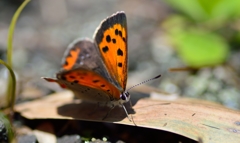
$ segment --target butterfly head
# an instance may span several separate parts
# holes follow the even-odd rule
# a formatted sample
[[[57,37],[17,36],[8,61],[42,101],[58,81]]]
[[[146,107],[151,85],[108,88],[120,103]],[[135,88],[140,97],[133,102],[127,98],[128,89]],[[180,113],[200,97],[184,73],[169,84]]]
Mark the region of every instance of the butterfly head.
[[[123,92],[122,94],[121,92],[120,99],[122,102],[123,103],[128,102],[130,100],[130,96],[129,92]]]

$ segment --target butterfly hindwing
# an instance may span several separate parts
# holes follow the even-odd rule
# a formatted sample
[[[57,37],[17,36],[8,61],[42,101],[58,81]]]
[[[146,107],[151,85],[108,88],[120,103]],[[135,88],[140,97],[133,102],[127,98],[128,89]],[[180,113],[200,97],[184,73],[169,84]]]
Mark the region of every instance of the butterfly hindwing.
[[[76,40],[70,44],[64,54],[62,61],[62,69],[66,71],[66,70],[70,70],[75,68],[78,67],[82,67],[90,69],[100,68],[98,67],[102,65],[98,62],[100,58],[99,57],[97,53],[96,48],[93,42],[88,39],[83,39],[81,40]]]
[[[107,69],[112,79],[114,79],[119,85],[122,89],[119,89],[123,91],[124,91],[126,87],[127,77],[127,70],[128,65],[127,60],[128,60],[127,49],[127,25],[126,16],[124,12],[117,12],[117,13],[109,17],[101,23],[98,29],[96,30],[94,38],[102,58]]]
[[[110,76],[107,71],[104,65],[103,64],[102,60],[98,53],[96,45],[90,40],[88,39],[78,39],[76,40],[70,44],[64,54],[62,62],[62,71],[67,71],[78,68],[81,68],[94,71],[101,75],[107,79],[110,79]]]
[[[103,77],[97,73],[90,70],[85,69],[81,68],[77,68],[77,69],[72,70],[59,73],[58,75],[57,73],[57,79],[58,79],[64,83],[67,87],[79,95],[83,97],[81,98],[90,98],[90,100],[97,101],[96,95],[97,96],[101,97],[105,96],[109,98],[108,100],[105,99],[105,101],[114,100],[118,100],[119,99],[120,91],[113,85],[109,82]],[[91,97],[94,97],[92,100]]]

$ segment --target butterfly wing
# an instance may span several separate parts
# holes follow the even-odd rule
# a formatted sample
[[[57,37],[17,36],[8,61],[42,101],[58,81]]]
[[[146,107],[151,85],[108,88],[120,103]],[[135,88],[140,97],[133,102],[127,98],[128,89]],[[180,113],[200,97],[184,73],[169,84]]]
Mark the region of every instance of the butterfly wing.
[[[95,72],[88,70],[79,68],[74,70],[64,71],[57,74],[57,79],[49,78],[42,78],[50,82],[55,82],[59,84],[62,88],[67,88],[74,92],[75,96],[83,100],[93,102],[97,102],[101,103],[102,102],[107,103],[110,101],[115,101],[119,100],[120,91],[113,85],[104,78]]]
[[[109,17],[101,23],[98,29],[96,30],[94,38],[97,46],[102,58],[104,62],[108,72],[113,80],[117,82],[117,87],[123,88],[118,90],[124,91],[126,87],[127,77],[128,64],[127,59],[128,61],[127,48],[127,25],[126,16],[124,12],[117,12],[117,13]]]
[[[61,71],[57,73],[57,79],[49,78],[44,77],[43,79],[47,80],[49,82],[55,82],[59,84],[63,88],[67,88],[73,91],[75,95],[84,100],[103,102],[119,99],[120,91],[112,84],[107,79],[111,80],[111,79],[102,62],[101,58],[97,52],[97,49],[95,45],[91,40],[87,39],[83,39],[81,40],[77,40],[70,44],[65,52],[64,57],[62,61],[62,67]]]
[[[76,40],[70,44],[64,54],[62,62],[62,71],[66,71],[71,70],[77,68],[81,68],[91,70],[96,72],[103,76],[103,77],[110,78],[110,77],[107,71],[106,70],[105,66],[104,66],[100,56],[99,55],[97,51],[97,47],[95,45],[91,40],[87,39],[78,39]]]
[[[75,94],[81,98],[82,99],[87,99],[89,100],[101,102],[103,98],[108,98],[108,100],[103,100],[104,102],[108,101],[117,100],[119,99],[120,92],[114,85],[109,82],[103,77],[94,71],[81,68],[77,68],[72,70],[61,72],[57,74],[57,79],[60,81],[70,89],[75,92]]]
[[[100,102],[103,101],[103,102],[115,100],[119,100],[121,92],[125,90],[127,78],[127,31],[126,16],[124,12],[118,12],[105,20],[101,23],[95,35],[95,43],[87,39],[78,40],[72,43],[67,49],[64,55],[62,63],[62,67],[61,71],[57,75],[57,79],[47,78],[43,78],[46,80],[52,82],[56,82],[62,87],[71,89],[75,94],[82,99]]]

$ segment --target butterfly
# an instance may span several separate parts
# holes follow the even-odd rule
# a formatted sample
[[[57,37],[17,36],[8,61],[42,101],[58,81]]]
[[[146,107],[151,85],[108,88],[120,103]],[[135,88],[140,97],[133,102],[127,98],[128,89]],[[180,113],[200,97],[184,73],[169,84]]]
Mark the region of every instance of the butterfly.
[[[79,39],[70,44],[64,54],[62,62],[62,67],[60,71],[56,74],[56,79],[52,78],[42,77],[49,82],[55,82],[59,84],[62,88],[66,88],[71,90],[74,92],[75,96],[83,100],[91,102],[96,102],[100,104],[106,105],[112,109],[117,106],[122,107],[124,110],[129,120],[132,121],[129,117],[126,109],[123,104],[130,100],[130,93],[127,91],[136,86],[134,86],[126,90],[128,67],[127,26],[127,21],[125,13],[122,11],[120,11],[107,18],[101,22],[98,28],[97,28],[93,37],[93,41],[87,38]],[[138,85],[160,77],[161,75],[156,77],[145,81],[139,84]]]
[[[128,63],[127,30],[127,21],[125,13],[122,11],[120,11],[107,18],[101,22],[98,28],[97,28],[93,37],[94,41],[87,38],[74,40],[74,42],[70,44],[65,52],[63,57],[61,70],[56,75],[56,79],[52,78],[42,77],[49,82],[55,82],[59,84],[62,88],[66,88],[72,90],[77,97],[85,101],[101,103],[112,108],[112,109],[116,106],[123,107],[126,113],[127,112],[123,104],[129,101],[130,95],[126,90]]]

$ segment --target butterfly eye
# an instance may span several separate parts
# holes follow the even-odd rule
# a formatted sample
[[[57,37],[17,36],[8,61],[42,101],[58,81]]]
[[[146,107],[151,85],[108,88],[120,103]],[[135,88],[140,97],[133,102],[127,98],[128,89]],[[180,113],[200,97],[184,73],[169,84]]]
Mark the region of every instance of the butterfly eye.
[[[126,97],[124,92],[123,95],[122,93],[120,98],[123,100],[126,100]]]
[[[129,96],[130,96],[129,92],[125,92],[121,94],[120,98],[123,100],[129,100]]]

